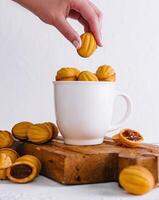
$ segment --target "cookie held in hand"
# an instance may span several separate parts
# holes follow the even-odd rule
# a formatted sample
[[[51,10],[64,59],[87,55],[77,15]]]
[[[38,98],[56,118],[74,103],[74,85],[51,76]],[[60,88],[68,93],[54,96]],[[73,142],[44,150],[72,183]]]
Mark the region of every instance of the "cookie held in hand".
[[[82,45],[81,46],[79,49],[77,49],[78,54],[82,57],[86,58],[91,56],[95,51],[97,47],[96,41],[92,33],[88,32],[85,33],[80,36],[81,38]]]

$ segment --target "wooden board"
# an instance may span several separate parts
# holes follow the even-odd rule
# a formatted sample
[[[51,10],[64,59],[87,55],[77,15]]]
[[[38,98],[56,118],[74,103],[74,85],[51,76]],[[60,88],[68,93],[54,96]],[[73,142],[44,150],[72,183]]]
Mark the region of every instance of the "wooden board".
[[[117,181],[119,172],[125,167],[131,165],[137,164],[145,167],[149,169],[153,174],[155,178],[157,184],[159,181],[159,146],[155,145],[147,144],[142,144],[140,148],[128,148],[116,145],[113,140],[109,138],[105,138],[103,144],[92,146],[79,146],[65,145],[60,137],[59,139],[53,140],[51,143],[43,145],[37,145],[29,143],[17,143],[16,147],[18,151],[22,154],[31,154],[37,156],[41,160],[42,164],[42,169],[41,174],[63,184],[79,184],[100,183],[104,182]]]

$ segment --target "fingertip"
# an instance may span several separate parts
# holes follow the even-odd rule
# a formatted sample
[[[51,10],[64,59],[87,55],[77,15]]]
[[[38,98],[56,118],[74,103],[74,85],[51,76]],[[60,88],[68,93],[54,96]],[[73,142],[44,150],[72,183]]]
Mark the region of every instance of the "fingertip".
[[[81,47],[81,39],[75,39],[72,43],[75,48],[78,49]]]
[[[97,43],[99,47],[103,47],[103,44],[101,36],[100,38],[99,38]]]
[[[103,43],[101,43],[97,45],[100,47],[103,47]]]
[[[78,49],[81,48],[82,44],[81,38],[79,36],[79,45]]]
[[[79,43],[80,42],[76,40],[75,39],[72,43],[75,48],[78,49],[80,48]]]
[[[102,36],[100,32],[95,38],[96,38],[97,45],[100,47],[103,47]]]
[[[98,44],[99,47],[103,47],[103,42],[101,41],[99,41]]]

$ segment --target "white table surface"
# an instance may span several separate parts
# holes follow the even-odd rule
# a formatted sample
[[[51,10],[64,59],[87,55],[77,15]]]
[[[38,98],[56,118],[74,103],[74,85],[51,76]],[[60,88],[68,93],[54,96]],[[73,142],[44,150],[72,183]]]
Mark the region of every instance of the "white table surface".
[[[141,196],[136,196],[128,194],[123,190],[119,188],[117,183],[110,183],[94,184],[74,186],[66,186],[62,185],[42,176],[40,176],[36,178],[34,182],[26,184],[18,184],[12,183],[8,181],[1,181],[0,184],[0,200],[84,200],[134,200],[132,199],[139,200],[159,200],[159,188],[153,190],[145,195]]]

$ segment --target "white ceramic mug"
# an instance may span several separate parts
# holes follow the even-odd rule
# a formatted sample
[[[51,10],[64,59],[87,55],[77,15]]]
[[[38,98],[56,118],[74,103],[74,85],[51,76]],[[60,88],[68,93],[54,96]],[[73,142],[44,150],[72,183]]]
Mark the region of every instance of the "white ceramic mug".
[[[92,145],[99,144],[103,142],[104,137],[108,131],[114,130],[122,126],[125,121],[127,120],[130,115],[132,108],[132,104],[130,98],[126,94],[116,91],[114,82],[106,82],[68,81],[53,81],[54,87],[55,111],[57,124],[66,144],[79,145]],[[125,99],[127,108],[124,116],[118,124],[111,125],[114,103],[114,101],[117,96],[121,96]]]

